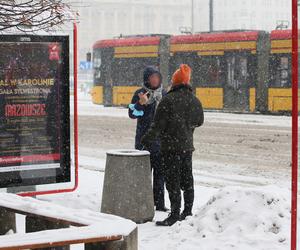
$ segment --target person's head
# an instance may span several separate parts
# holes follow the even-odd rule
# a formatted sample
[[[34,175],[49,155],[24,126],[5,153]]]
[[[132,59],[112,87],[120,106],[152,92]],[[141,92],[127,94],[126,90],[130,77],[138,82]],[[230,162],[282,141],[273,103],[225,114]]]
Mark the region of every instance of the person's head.
[[[160,87],[162,82],[162,77],[160,73],[155,67],[150,67],[150,66],[146,68],[144,72],[144,83],[147,88],[156,89]]]
[[[172,77],[172,84],[173,86],[182,84],[187,85],[190,83],[191,77],[191,71],[192,71],[190,67],[186,64],[181,64],[179,69],[176,70]]]
[[[156,88],[160,87],[161,83],[161,75],[157,73],[152,74],[149,78],[149,84],[152,89],[158,89]]]

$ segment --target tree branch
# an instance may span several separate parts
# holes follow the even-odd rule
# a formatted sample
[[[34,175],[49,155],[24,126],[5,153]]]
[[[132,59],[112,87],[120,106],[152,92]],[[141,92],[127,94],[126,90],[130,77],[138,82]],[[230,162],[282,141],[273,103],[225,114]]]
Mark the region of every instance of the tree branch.
[[[30,30],[43,30],[48,31],[53,30],[65,23],[76,20],[77,16],[71,9],[68,4],[61,0],[0,0],[0,33],[14,28],[24,32]]]

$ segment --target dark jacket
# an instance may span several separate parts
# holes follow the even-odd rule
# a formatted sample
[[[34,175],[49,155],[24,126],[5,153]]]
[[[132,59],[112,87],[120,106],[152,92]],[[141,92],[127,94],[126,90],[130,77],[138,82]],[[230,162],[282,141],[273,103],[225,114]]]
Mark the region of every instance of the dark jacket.
[[[142,139],[142,143],[147,149],[151,143],[155,139],[159,137],[161,144],[161,151],[181,152],[186,151],[194,151],[193,138],[194,129],[202,125],[204,121],[204,116],[202,106],[199,100],[194,95],[190,86],[184,84],[173,87],[163,98],[157,108],[154,120],[149,130]]]
[[[138,93],[147,93],[146,89],[142,88],[136,91],[133,97],[131,102],[134,106],[128,109],[129,117],[133,119],[137,119],[136,135],[135,140],[135,148],[139,150],[145,149],[141,143],[141,139],[149,129],[152,122],[153,122],[155,111],[157,106],[157,102],[153,102],[152,104],[146,105],[139,105],[139,98]],[[148,81],[149,81],[150,76],[156,73],[160,75],[159,71],[152,67],[146,67],[144,74],[144,85],[150,88]],[[154,139],[148,149],[151,153],[155,153],[160,151],[160,146],[159,139]]]

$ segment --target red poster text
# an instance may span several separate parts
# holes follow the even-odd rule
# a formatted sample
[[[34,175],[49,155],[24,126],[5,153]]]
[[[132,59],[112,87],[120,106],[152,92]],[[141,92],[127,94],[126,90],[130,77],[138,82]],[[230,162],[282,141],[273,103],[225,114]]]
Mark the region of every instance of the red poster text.
[[[8,117],[21,117],[40,116],[45,116],[46,114],[46,109],[45,111],[46,105],[44,104],[14,104],[10,105],[5,105],[5,116]]]

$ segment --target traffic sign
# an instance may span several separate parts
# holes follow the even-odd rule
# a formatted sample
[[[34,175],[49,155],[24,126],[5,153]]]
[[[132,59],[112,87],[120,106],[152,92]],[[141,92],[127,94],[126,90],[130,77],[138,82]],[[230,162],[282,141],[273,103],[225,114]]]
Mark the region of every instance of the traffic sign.
[[[93,68],[92,62],[84,61],[80,61],[79,68],[82,70],[89,70]]]

